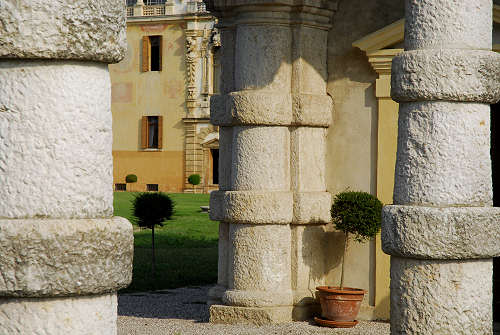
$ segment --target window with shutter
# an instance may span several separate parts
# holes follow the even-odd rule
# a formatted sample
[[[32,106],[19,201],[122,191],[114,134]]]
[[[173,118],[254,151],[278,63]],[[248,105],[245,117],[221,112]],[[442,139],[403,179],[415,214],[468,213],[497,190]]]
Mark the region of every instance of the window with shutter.
[[[143,116],[141,123],[141,149],[161,149],[163,140],[162,136],[163,128],[163,116]]]
[[[163,50],[162,36],[143,36],[142,43],[142,61],[141,70],[142,72],[157,71],[162,71],[162,48]]]

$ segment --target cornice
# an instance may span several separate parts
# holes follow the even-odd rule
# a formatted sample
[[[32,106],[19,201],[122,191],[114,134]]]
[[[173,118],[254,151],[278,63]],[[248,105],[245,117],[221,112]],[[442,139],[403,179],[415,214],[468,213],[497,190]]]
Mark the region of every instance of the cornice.
[[[139,24],[153,22],[157,23],[165,21],[166,22],[196,21],[200,22],[203,21],[210,21],[216,18],[211,14],[194,15],[190,14],[181,14],[179,15],[152,16],[145,16],[127,17],[127,24],[131,25],[134,24]]]
[[[392,59],[397,55],[403,52],[405,49],[383,49],[381,50],[373,51],[367,53],[368,59],[371,65],[375,71],[379,74],[391,74]]]
[[[393,23],[364,37],[354,42],[352,45],[368,53],[383,49],[390,46],[403,41],[404,39],[404,19],[401,19]]]

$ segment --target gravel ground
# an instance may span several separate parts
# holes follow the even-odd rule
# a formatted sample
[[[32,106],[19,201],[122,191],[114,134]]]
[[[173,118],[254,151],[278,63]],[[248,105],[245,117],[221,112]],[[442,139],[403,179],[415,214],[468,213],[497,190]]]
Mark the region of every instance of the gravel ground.
[[[287,335],[327,334],[348,335],[390,335],[389,324],[384,322],[360,322],[355,328],[347,329],[336,329],[320,327],[311,322],[293,322],[270,326],[230,325],[212,324],[208,323],[208,309],[206,303],[209,286],[203,287],[194,287],[135,294],[124,294],[119,296],[118,317],[118,335],[155,335],[159,334],[178,335],[262,335],[266,334]]]

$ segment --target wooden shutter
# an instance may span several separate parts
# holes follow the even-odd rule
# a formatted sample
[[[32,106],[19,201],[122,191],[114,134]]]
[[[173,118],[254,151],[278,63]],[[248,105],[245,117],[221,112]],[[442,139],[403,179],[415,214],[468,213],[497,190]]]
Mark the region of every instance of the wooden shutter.
[[[148,118],[147,116],[143,116],[142,118],[141,125],[141,148],[144,149],[148,148]]]
[[[163,136],[163,116],[158,116],[158,149],[160,149],[162,148]]]
[[[163,40],[162,36],[159,36],[159,56],[158,54],[159,60],[159,71],[162,71],[162,61],[163,45]]]
[[[147,72],[149,71],[150,51],[150,45],[149,36],[143,36],[142,41],[142,62],[141,71],[143,72]]]

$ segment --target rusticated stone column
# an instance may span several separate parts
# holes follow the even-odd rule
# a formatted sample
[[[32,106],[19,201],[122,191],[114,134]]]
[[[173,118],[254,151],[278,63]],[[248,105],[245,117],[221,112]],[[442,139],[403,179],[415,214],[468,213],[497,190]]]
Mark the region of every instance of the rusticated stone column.
[[[132,271],[133,239],[131,224],[123,218],[113,218],[112,165],[112,140],[110,98],[110,81],[107,64],[121,60],[125,47],[125,5],[123,0],[86,1],[38,0],[27,1],[3,0],[0,4],[0,257],[0,334],[116,334],[117,300],[116,291],[130,284]]]
[[[215,8],[220,16],[222,84],[221,95],[211,98],[211,122],[220,126],[220,152],[219,191],[211,193],[211,218],[220,221],[219,276],[218,286],[211,290],[212,305],[210,311],[212,322],[250,322],[260,324],[290,320],[294,317],[308,316],[305,311],[295,312],[295,307],[315,299],[308,286],[308,276],[301,273],[303,259],[294,255],[302,251],[301,226],[314,224],[319,225],[330,222],[331,197],[326,191],[324,165],[326,128],[330,125],[332,102],[326,91],[327,36],[335,3],[315,1],[304,3],[269,1],[234,1],[229,4],[216,2]]]
[[[405,52],[394,58],[392,69],[392,98],[400,102],[398,146],[393,206],[386,206],[383,211],[383,250],[391,256],[391,334],[492,334],[492,257],[500,255],[500,209],[492,207],[492,195],[490,145],[490,104],[500,100],[500,56],[490,51],[492,46],[492,0],[406,0]]]

